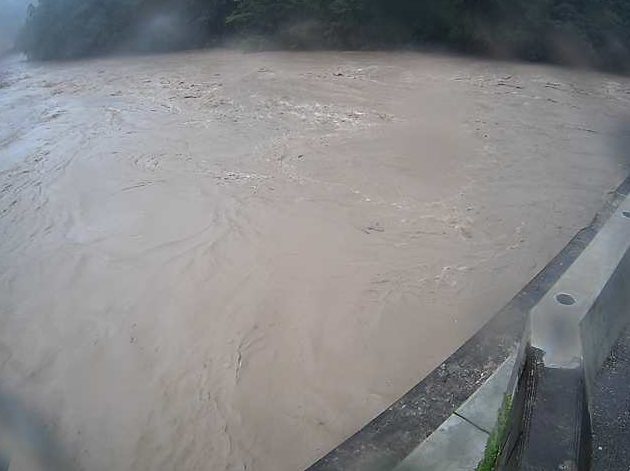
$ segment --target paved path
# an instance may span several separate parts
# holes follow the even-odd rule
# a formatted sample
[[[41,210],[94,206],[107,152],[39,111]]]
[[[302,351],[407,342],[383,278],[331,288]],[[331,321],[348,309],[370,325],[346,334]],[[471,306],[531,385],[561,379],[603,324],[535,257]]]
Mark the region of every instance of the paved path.
[[[593,471],[630,471],[630,328],[626,330],[615,346],[610,356],[604,365],[599,376],[594,394],[593,423]]]

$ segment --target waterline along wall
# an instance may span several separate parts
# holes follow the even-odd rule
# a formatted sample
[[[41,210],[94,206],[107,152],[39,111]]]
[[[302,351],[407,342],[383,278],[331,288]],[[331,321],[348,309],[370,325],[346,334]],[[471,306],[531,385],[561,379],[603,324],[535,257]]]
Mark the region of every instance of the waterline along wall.
[[[539,470],[544,469],[590,470],[592,441],[593,390],[597,374],[616,341],[630,322],[630,184],[629,177],[612,195],[605,207],[597,214],[592,223],[577,234],[561,253],[480,331],[426,378],[364,428],[312,466],[309,471],[355,470],[442,471],[469,469]]]

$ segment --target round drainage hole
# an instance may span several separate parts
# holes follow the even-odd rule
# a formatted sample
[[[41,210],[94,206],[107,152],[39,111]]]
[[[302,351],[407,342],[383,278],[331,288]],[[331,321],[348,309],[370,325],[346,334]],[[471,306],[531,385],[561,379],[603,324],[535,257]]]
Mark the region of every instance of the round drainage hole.
[[[575,304],[576,301],[574,297],[568,294],[562,293],[556,295],[556,301],[559,303],[563,305],[567,305],[567,306]]]
[[[622,214],[624,217],[629,218],[630,218],[630,211],[623,211]]]

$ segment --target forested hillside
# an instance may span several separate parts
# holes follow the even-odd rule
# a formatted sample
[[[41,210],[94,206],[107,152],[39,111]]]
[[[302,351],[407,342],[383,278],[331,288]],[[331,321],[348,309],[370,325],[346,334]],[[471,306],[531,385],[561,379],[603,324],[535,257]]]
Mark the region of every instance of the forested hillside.
[[[574,63],[625,69],[630,48],[630,2],[622,0],[269,0],[41,0],[31,8],[18,45],[33,59],[71,58],[119,50],[165,50],[205,46],[231,37],[244,38],[255,47],[314,48],[351,48],[356,49],[424,45],[437,45],[463,51],[530,60]]]

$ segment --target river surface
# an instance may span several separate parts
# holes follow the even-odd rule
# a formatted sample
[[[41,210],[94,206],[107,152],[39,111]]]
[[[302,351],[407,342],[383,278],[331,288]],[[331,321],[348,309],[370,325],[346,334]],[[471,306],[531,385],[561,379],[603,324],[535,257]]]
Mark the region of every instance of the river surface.
[[[469,338],[586,224],[627,171],[629,80],[595,73],[413,53],[269,52],[257,53],[218,50],[165,55],[107,58],[65,63],[30,64],[15,56],[0,61],[0,431],[13,457],[11,471],[37,469],[37,460],[48,462],[40,469],[89,470],[298,470],[308,466],[387,407]]]

